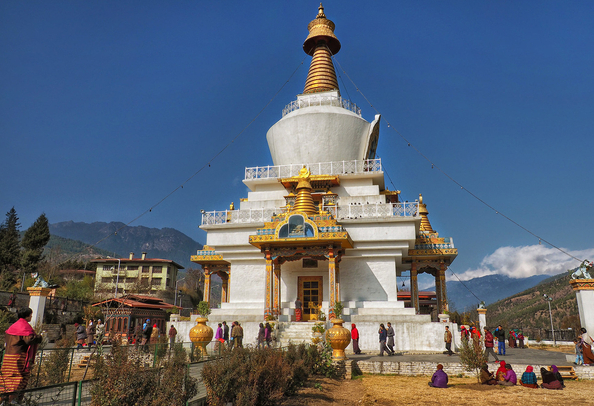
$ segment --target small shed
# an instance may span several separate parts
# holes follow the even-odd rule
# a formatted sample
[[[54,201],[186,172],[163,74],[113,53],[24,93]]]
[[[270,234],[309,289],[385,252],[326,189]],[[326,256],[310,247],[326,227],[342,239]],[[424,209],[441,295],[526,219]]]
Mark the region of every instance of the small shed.
[[[169,316],[168,310],[178,307],[168,303],[165,303],[162,299],[150,296],[146,296],[129,294],[118,298],[112,298],[92,305],[94,306],[100,306],[105,317],[105,328],[106,336],[113,334],[120,334],[126,337],[133,336],[137,325],[141,328],[146,319],[150,319],[151,324],[156,324],[160,332],[164,333]]]

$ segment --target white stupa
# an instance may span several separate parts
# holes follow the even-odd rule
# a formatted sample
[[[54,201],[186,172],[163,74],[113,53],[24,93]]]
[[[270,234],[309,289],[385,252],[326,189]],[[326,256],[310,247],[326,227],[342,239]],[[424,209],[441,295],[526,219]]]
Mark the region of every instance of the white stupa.
[[[326,315],[332,314],[338,301],[344,308],[342,318],[357,325],[361,334],[361,348],[377,348],[377,323],[391,321],[396,331],[396,347],[403,350],[440,350],[443,346],[443,325],[431,321],[431,316],[422,312],[417,285],[417,273],[429,272],[436,277],[435,307],[443,314],[447,308],[445,269],[458,254],[450,238],[442,238],[431,228],[426,207],[421,198],[414,202],[399,202],[399,192],[385,189],[381,160],[375,157],[379,133],[379,114],[371,123],[362,118],[360,108],[341,97],[331,57],[342,47],[334,34],[334,23],[327,19],[321,4],[318,15],[308,26],[309,34],[303,46],[304,51],[313,57],[303,94],[284,108],[282,118],[269,129],[267,138],[273,165],[246,168],[244,183],[250,190],[237,209],[203,212],[201,228],[207,232],[207,245],[190,259],[203,266],[206,275],[205,300],[210,301],[210,275],[217,274],[223,279],[222,305],[209,316],[211,322],[240,320],[245,330],[244,342],[255,341],[258,323],[274,316],[287,332],[319,316],[321,311]],[[397,277],[404,272],[410,272],[411,289],[408,308],[399,297]],[[297,297],[303,304],[302,321],[297,323],[294,305]]]

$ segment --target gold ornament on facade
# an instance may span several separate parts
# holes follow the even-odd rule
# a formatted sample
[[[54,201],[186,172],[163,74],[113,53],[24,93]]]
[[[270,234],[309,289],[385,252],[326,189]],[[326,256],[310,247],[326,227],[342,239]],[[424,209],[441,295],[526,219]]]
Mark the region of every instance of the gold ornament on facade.
[[[331,322],[334,326],[326,331],[326,339],[330,344],[333,349],[333,353],[332,356],[333,360],[342,360],[346,359],[345,350],[350,343],[351,339],[351,332],[347,329],[342,326],[344,320],[340,319],[332,319]]]
[[[195,350],[199,351],[200,356],[208,356],[207,352],[206,347],[211,341],[213,337],[214,333],[212,328],[206,325],[208,319],[203,317],[199,317],[195,320],[197,324],[190,330],[189,335],[190,339],[195,346]]]

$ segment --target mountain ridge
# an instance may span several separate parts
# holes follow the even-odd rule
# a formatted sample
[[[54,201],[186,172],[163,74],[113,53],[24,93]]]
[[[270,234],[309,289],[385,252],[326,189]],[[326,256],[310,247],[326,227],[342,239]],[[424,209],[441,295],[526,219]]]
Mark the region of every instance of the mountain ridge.
[[[142,252],[146,252],[148,257],[173,260],[186,268],[195,268],[199,266],[190,261],[190,256],[194,254],[197,250],[202,249],[202,245],[176,229],[166,227],[161,229],[142,226],[127,226],[121,222],[97,222],[89,223],[83,222],[65,221],[49,225],[50,234],[96,246],[106,252],[113,253],[117,256],[126,257],[128,252],[134,252],[139,257]]]

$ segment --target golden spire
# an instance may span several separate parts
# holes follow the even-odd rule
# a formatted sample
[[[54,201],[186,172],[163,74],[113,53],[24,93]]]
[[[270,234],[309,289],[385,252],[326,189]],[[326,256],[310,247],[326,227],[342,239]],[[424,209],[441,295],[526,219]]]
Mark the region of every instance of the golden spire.
[[[292,211],[296,211],[303,212],[309,215],[315,215],[317,212],[311,193],[310,173],[305,166],[301,170],[298,176],[299,180],[297,187],[297,195],[295,203],[293,207]]]
[[[423,200],[422,195],[421,193],[419,196],[419,213],[421,217],[421,220],[420,231],[422,231],[430,233],[434,233],[435,231],[433,230],[428,218],[428,211],[426,207],[426,204],[423,204]]]
[[[335,90],[339,89],[335,71],[331,57],[339,52],[341,45],[334,33],[335,24],[326,18],[322,4],[320,3],[319,11],[317,17],[308,24],[309,34],[304,43],[303,48],[306,54],[313,56],[305,86],[304,93],[312,93]]]

